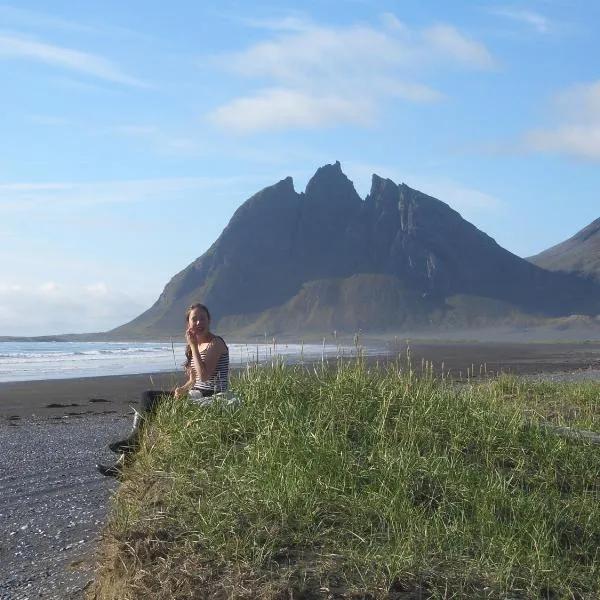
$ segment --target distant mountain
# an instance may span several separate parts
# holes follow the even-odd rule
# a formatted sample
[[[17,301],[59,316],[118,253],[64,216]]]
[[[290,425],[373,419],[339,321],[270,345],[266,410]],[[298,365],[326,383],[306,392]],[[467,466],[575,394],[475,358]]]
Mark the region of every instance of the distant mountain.
[[[154,305],[136,319],[108,333],[113,337],[147,337],[182,334],[184,312],[190,303],[201,301],[212,309],[214,325],[220,331],[246,335],[339,331],[398,331],[402,329],[486,325],[576,314],[595,315],[600,313],[600,286],[572,274],[550,272],[510,253],[444,203],[411,188],[373,174],[370,194],[362,201],[338,162],[318,168],[303,193],[296,192],[290,177],[258,192],[240,206],[210,249],[171,279]]]
[[[527,259],[531,262],[543,268],[554,271],[561,271],[580,274],[592,277],[600,282],[600,217],[569,239]]]

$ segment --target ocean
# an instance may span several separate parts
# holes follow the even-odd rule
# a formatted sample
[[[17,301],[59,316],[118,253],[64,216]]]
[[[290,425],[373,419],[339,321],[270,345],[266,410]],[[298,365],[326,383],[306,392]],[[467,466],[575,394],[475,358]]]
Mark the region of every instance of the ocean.
[[[127,343],[123,342],[0,342],[0,383],[7,382],[25,381],[166,372],[181,372],[185,347],[184,343],[154,342]],[[231,367],[244,366],[254,363],[266,363],[277,359],[290,363],[340,357],[356,357],[356,348],[352,346],[342,346],[322,344],[239,344],[229,344]],[[375,354],[385,352],[380,348],[361,348],[362,354]]]

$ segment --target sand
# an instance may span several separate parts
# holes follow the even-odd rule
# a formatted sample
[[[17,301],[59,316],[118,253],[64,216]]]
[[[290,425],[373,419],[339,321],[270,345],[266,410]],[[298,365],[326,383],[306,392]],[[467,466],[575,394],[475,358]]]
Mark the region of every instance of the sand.
[[[89,415],[120,415],[131,414],[131,407],[138,406],[141,393],[147,389],[168,390],[183,382],[183,373],[166,373],[5,383],[0,383],[0,421],[8,421],[12,424],[31,418],[56,419]],[[600,369],[600,342],[562,343],[410,342],[409,349],[413,369],[419,371],[425,361],[431,362],[436,372],[441,374],[442,366],[445,374],[458,378],[489,376],[499,373],[530,374],[587,371]],[[403,342],[387,356],[369,357],[370,361],[401,360],[405,365],[407,360],[407,344]]]
[[[132,413],[131,407],[137,406],[142,392],[147,389],[168,390],[183,382],[183,374],[160,373],[154,374],[98,377],[19,382],[0,383],[0,420],[9,420],[14,422],[31,418],[60,418],[66,416],[102,415]]]

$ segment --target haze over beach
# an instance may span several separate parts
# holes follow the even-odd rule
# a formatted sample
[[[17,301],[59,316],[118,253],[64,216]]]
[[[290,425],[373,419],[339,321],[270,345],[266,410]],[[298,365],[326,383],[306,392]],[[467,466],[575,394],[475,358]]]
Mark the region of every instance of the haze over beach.
[[[509,251],[528,258],[562,242],[599,217],[597,199],[600,153],[600,81],[592,57],[598,55],[599,6],[582,0],[495,2],[322,2],[259,4],[181,1],[162,6],[139,2],[90,4],[49,0],[0,4],[0,72],[4,80],[0,139],[0,336],[29,336],[105,331],[131,320],[153,304],[171,277],[204,253],[217,238],[237,208],[257,191],[290,175],[301,192],[318,166],[338,160],[364,199],[374,172],[441,199]]]

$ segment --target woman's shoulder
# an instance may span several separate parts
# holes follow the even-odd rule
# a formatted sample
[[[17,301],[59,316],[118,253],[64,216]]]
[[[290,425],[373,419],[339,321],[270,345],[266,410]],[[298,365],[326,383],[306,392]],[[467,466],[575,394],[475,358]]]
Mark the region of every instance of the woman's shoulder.
[[[209,344],[209,346],[220,349],[223,351],[228,351],[228,348],[226,343],[222,337],[217,335],[214,335]]]

